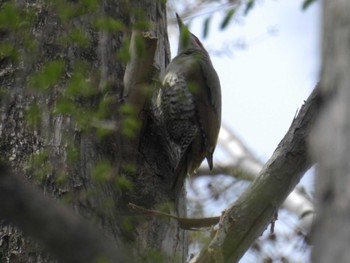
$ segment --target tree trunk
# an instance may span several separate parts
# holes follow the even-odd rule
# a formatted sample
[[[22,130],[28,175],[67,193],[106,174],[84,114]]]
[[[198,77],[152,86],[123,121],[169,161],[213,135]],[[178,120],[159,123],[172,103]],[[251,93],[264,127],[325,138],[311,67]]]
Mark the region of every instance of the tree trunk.
[[[350,9],[350,2],[342,0],[323,1],[323,39],[321,81],[323,92],[330,100],[323,113],[320,117],[312,135],[312,143],[314,155],[319,161],[318,172],[316,179],[317,207],[317,219],[314,227],[313,238],[315,247],[313,251],[312,260],[316,263],[336,262],[343,263],[350,261],[350,252],[348,248],[350,241],[350,212],[349,208],[350,200],[349,190],[350,180],[350,154],[350,103],[350,45],[350,19],[349,15]]]
[[[176,152],[163,136],[151,109],[151,94],[157,85],[152,81],[165,67],[169,60],[169,51],[166,27],[166,10],[164,1],[81,1],[0,1],[0,86],[2,90],[1,105],[0,147],[2,155],[16,174],[39,186],[45,195],[53,197],[62,203],[68,203],[74,211],[90,221],[115,240],[116,245],[129,243],[137,255],[153,261],[160,256],[164,262],[184,261],[187,255],[187,235],[173,220],[141,216],[127,206],[129,202],[148,208],[162,209],[170,213],[185,215],[184,193],[172,193],[171,186],[174,179],[173,167],[176,162]],[[0,237],[0,262],[52,262],[52,258],[44,252],[39,245],[28,237],[24,237],[18,228],[1,220]],[[140,77],[143,73],[131,70],[142,83],[133,83],[124,89],[123,81],[126,64],[136,55],[149,54],[147,39],[139,32],[147,31],[156,42],[156,49],[151,61],[152,69],[143,69],[151,74]],[[136,47],[128,53],[130,43]]]

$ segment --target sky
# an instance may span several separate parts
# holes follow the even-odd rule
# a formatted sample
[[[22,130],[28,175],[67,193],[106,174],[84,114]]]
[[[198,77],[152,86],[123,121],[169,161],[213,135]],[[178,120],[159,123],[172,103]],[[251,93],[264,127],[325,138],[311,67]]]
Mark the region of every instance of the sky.
[[[248,45],[244,50],[238,50],[230,57],[213,57],[213,62],[221,79],[223,94],[223,121],[229,125],[253,149],[257,156],[265,160],[270,157],[277,145],[288,129],[297,110],[312,91],[317,82],[319,70],[319,7],[314,5],[304,12],[301,11],[301,1],[289,0],[279,1],[265,1],[254,8],[242,24],[237,26],[233,25],[227,30],[218,34],[228,37],[243,37],[247,39]],[[272,27],[276,33],[268,34]],[[208,40],[210,47],[212,40]]]
[[[199,37],[211,55],[212,62],[220,78],[222,90],[222,121],[232,129],[263,162],[269,158],[287,131],[296,113],[317,83],[319,71],[320,35],[320,2],[311,5],[305,12],[301,10],[303,0],[258,0],[256,6],[245,16],[234,20],[225,30],[219,30],[219,25],[222,19],[222,13],[216,13],[210,27],[209,34],[205,40],[202,36],[203,26],[203,19],[207,16],[200,16],[192,21],[190,25],[190,31]],[[177,35],[172,34],[171,40],[172,54],[176,56],[177,44]]]

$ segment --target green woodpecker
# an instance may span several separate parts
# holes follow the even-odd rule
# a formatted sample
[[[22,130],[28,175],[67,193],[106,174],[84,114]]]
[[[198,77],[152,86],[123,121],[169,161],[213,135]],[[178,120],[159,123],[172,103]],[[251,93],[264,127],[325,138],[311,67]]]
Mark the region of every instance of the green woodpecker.
[[[175,171],[178,177],[175,181],[175,185],[182,181],[181,186],[186,175],[191,174],[199,167],[205,157],[211,170],[213,167],[213,153],[215,149],[219,132],[221,121],[221,91],[219,79],[210,59],[209,55],[198,38],[190,32],[176,13],[180,33],[178,52],[177,56],[170,62],[165,71],[162,81],[162,86],[158,98],[158,105],[162,119],[169,137],[172,142],[179,146],[180,150],[180,160],[176,167]]]

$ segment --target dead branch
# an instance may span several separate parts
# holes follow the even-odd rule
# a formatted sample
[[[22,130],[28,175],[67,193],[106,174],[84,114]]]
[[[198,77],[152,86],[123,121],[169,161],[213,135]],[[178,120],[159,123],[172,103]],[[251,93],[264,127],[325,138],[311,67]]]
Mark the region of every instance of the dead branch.
[[[180,228],[187,230],[197,230],[201,228],[210,227],[215,225],[219,222],[220,218],[221,217],[216,217],[194,218],[188,218],[180,217],[170,214],[159,211],[148,209],[145,208],[131,203],[129,203],[129,207],[130,207],[135,210],[146,215],[153,216],[155,216],[165,218],[170,218],[175,219],[178,223]]]

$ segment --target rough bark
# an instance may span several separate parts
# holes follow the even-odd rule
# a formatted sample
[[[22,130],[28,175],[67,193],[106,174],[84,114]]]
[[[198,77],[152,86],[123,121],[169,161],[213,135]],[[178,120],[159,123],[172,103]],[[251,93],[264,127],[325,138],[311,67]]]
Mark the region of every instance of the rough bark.
[[[313,155],[319,162],[316,180],[317,217],[313,233],[313,240],[314,246],[312,257],[312,261],[316,263],[335,262],[344,263],[350,261],[350,252],[348,246],[350,242],[350,212],[349,208],[350,198],[349,190],[350,180],[350,154],[350,81],[350,19],[349,15],[350,9],[350,2],[345,0],[323,1],[323,23],[321,84],[323,94],[331,99],[319,118],[312,134],[312,142]]]
[[[127,50],[132,28],[141,28],[157,38],[154,65],[161,72],[169,61],[169,50],[166,29],[165,3],[161,1],[103,1],[26,1],[0,2],[3,11],[9,6],[25,22],[23,27],[0,25],[1,45],[14,46],[15,59],[9,55],[0,57],[0,85],[2,90],[1,109],[0,146],[1,154],[15,172],[41,188],[45,194],[73,207],[74,211],[97,226],[116,243],[132,244],[135,254],[147,258],[150,254],[166,258],[166,262],[183,261],[187,253],[186,235],[173,220],[142,217],[126,205],[131,202],[150,208],[166,207],[167,212],[184,214],[183,194],[176,195],[168,190],[173,179],[172,167],[174,162],[170,147],[157,130],[157,122],[151,117],[148,101],[152,98],[138,90],[136,96],[141,96],[142,105],[133,111],[126,111],[129,95],[122,91],[125,66],[122,50]],[[6,222],[0,222],[0,262],[51,262],[50,257],[43,253],[36,243],[22,236],[21,231]],[[51,62],[55,63],[53,75],[62,70],[53,83],[40,75]],[[102,126],[103,121],[118,123],[118,130],[106,133]],[[75,30],[81,31],[86,41],[82,45],[71,33]],[[80,72],[83,76],[78,83],[72,81]],[[147,21],[150,26],[141,25],[140,21]],[[69,110],[68,105],[74,105],[74,110]],[[38,115],[29,114],[34,110]],[[135,87],[131,86],[131,95]],[[100,108],[104,102],[106,108]],[[143,85],[150,85],[151,80]],[[103,168],[110,169],[103,173]]]

